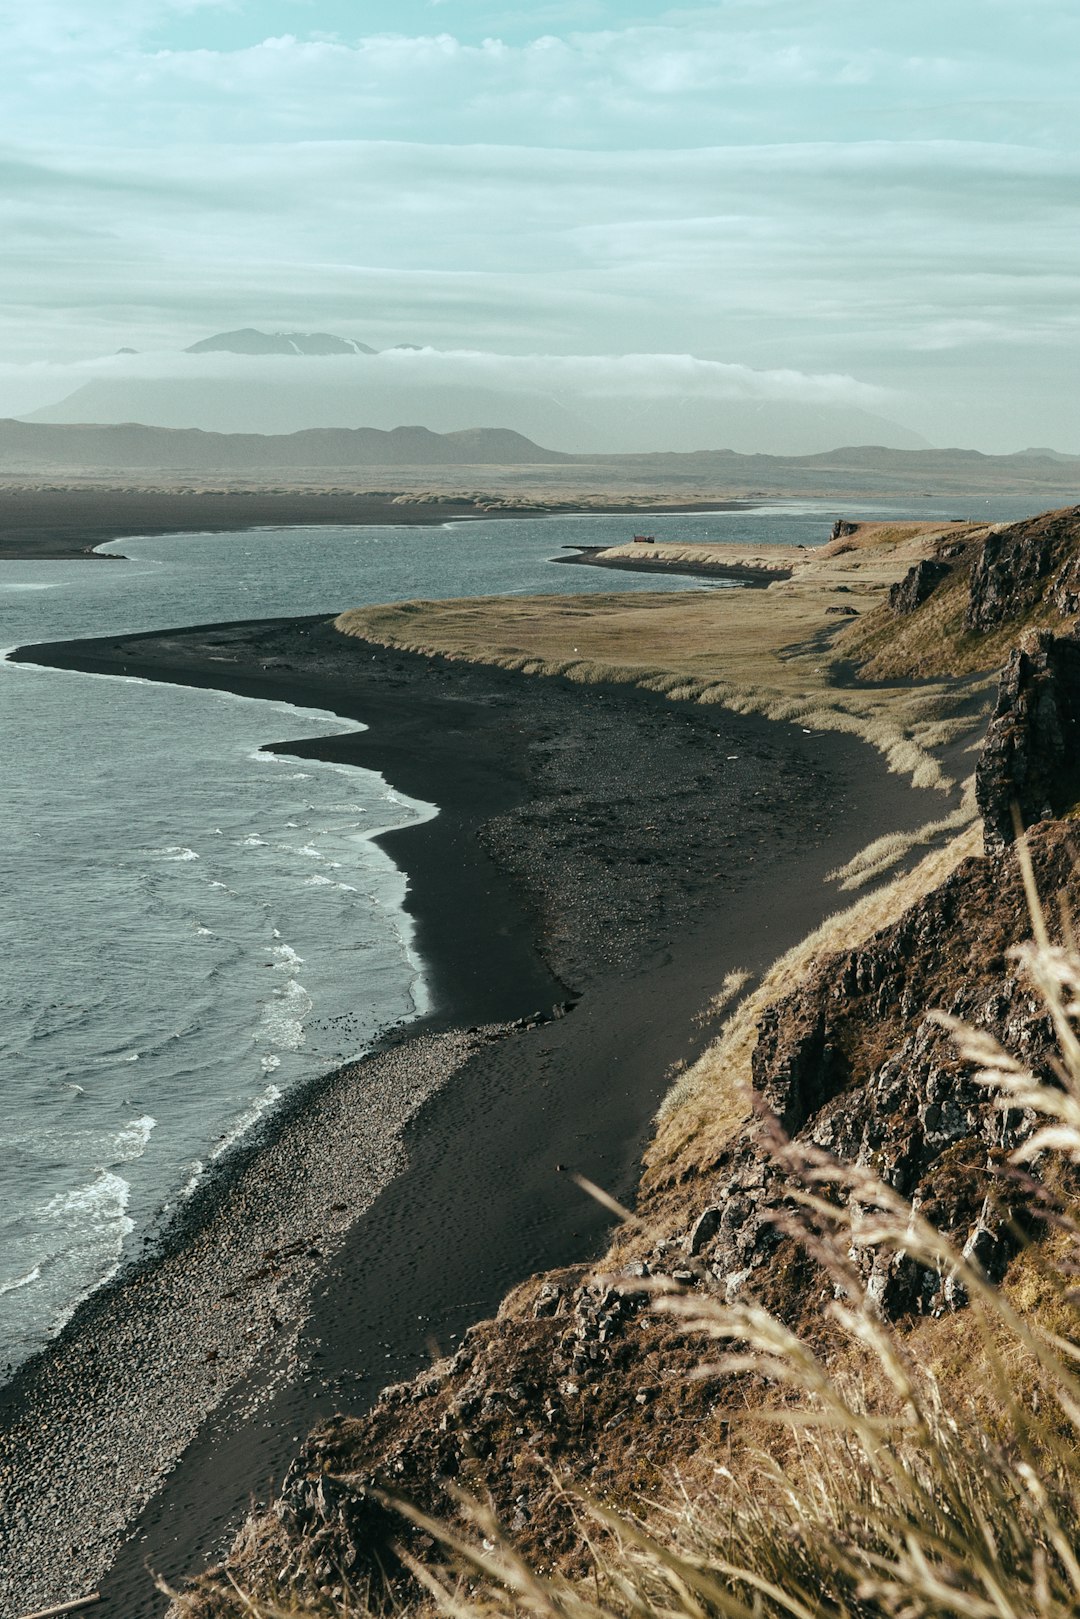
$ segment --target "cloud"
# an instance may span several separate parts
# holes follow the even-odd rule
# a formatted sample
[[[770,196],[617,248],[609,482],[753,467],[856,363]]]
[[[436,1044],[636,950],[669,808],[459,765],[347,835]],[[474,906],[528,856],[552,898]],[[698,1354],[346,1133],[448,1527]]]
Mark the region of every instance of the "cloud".
[[[787,368],[766,371],[679,354],[579,355],[509,354],[475,350],[441,351],[431,349],[390,351],[374,356],[264,357],[166,352],[118,356],[71,366],[0,366],[0,414],[23,415],[50,404],[50,421],[143,421],[165,426],[229,432],[291,432],[305,427],[366,425],[385,429],[415,422],[441,432],[486,425],[512,428],[552,448],[575,451],[685,450],[727,444],[740,449],[812,450],[847,441],[909,442],[911,437],[884,418],[896,401],[888,392],[841,374],[810,374]]]
[[[40,354],[47,320],[54,353],[121,346],[181,345],[210,330],[245,324],[324,326],[381,346],[400,341],[548,352],[692,352],[757,368],[881,375],[882,360],[941,349],[943,331],[956,346],[1027,331],[1033,352],[1071,332],[1080,279],[1073,211],[1080,159],[1017,145],[932,141],[774,143],[682,151],[576,152],[504,145],[444,146],[398,142],[299,142],[268,145],[176,143],[171,149],[10,155],[2,217],[5,241],[0,290],[8,314],[0,329],[9,353]]]
[[[178,7],[134,3],[102,10],[48,0],[43,12],[12,12],[8,46],[13,71],[5,100],[12,123],[41,120],[44,91],[55,127],[102,138],[121,125],[151,144],[164,145],[198,119],[207,138],[228,138],[241,126],[254,141],[294,134],[466,142],[505,138],[550,146],[689,145],[746,139],[748,129],[771,126],[779,138],[873,132],[874,120],[899,104],[918,103],[920,120],[935,122],[934,101],[945,101],[943,133],[956,133],[949,108],[979,92],[975,129],[992,136],[1004,101],[1073,96],[1065,50],[1080,40],[1080,28],[1057,13],[1020,30],[1000,20],[997,40],[988,39],[969,5],[958,6],[969,26],[913,0],[901,30],[834,4],[809,18],[797,9],[728,7],[674,21],[589,29],[534,17],[532,36],[512,44],[496,32],[475,41],[450,32],[376,32],[352,38],[277,32],[232,49],[213,45],[212,18],[225,7],[205,6],[207,44],[197,48],[147,47],[150,23]],[[1053,24],[1056,52],[1050,60],[1038,53],[1038,39]]]
[[[3,30],[6,54],[57,58],[104,55],[121,50],[135,50],[146,36],[170,17],[231,9],[231,0],[110,0],[107,6],[88,5],[79,0],[36,0],[29,6],[22,0],[0,0],[0,26]]]
[[[1005,0],[868,7],[857,0],[726,0],[675,9],[644,0],[622,21],[607,0],[557,0],[526,10],[473,0],[440,6],[372,0],[358,12],[341,4],[186,0],[44,0],[35,8],[0,0],[8,68],[0,134],[11,155],[0,204],[0,335],[9,355],[94,353],[124,344],[156,348],[232,325],[327,327],[374,343],[429,342],[445,349],[543,354],[694,353],[757,376],[844,377],[947,399],[961,389],[976,413],[993,389],[1032,399],[1052,359],[1077,355],[1080,272],[1075,135],[1080,12],[1059,0],[1019,8]]]
[[[685,354],[570,355],[508,354],[477,350],[438,350],[429,348],[389,350],[373,356],[250,357],[217,352],[196,355],[164,350],[138,354],[117,354],[69,364],[0,362],[0,386],[12,392],[24,387],[59,399],[90,381],[156,381],[233,380],[258,385],[354,387],[475,388],[507,393],[549,393],[577,401],[618,397],[643,400],[686,399],[777,401],[883,409],[895,401],[891,392],[840,374],[806,374],[789,368],[759,371],[743,365],[704,360]]]

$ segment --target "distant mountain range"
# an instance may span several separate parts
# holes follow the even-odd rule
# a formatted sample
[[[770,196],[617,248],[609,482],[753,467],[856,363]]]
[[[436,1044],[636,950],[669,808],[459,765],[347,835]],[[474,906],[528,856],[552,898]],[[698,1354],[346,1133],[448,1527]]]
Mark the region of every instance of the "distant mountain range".
[[[171,360],[135,356],[128,375],[96,376],[59,401],[23,415],[22,424],[54,424],[72,436],[47,440],[21,438],[10,420],[4,427],[0,466],[83,467],[214,470],[415,465],[539,465],[580,458],[642,457],[651,466],[674,456],[685,473],[746,480],[759,460],[762,481],[776,487],[777,460],[800,461],[800,476],[810,475],[812,457],[825,456],[832,469],[839,454],[853,476],[859,451],[836,446],[864,446],[878,471],[900,479],[944,476],[948,465],[962,481],[974,465],[955,451],[934,452],[919,435],[872,411],[857,407],[774,399],[718,398],[699,391],[597,391],[552,364],[550,376],[568,379],[556,389],[524,382],[549,373],[526,359],[517,366],[511,356],[440,353],[402,343],[381,354],[361,341],[324,332],[269,332],[246,327],[205,337]],[[1021,456],[984,458],[989,464],[1056,467],[1055,486],[1069,480],[1077,459],[1049,449],[1031,449]],[[946,457],[914,463],[908,453],[887,466],[887,452],[918,452]],[[90,427],[118,429],[95,438]]]
[[[125,423],[226,433],[287,434],[311,428],[391,429],[413,422],[441,435],[494,423],[566,453],[605,454],[726,450],[800,455],[828,450],[839,444],[872,443],[907,449],[925,447],[925,439],[885,417],[857,407],[759,399],[722,399],[690,391],[683,393],[581,392],[570,382],[556,389],[515,384],[513,359],[501,355],[499,382],[488,383],[486,370],[444,355],[410,364],[362,363],[378,357],[367,344],[326,333],[267,333],[252,327],[213,335],[190,345],[184,374],[160,376],[140,374],[137,363],[131,375],[94,378],[61,400],[25,414],[28,421],[59,423]],[[275,366],[253,378],[251,360],[342,357],[359,361],[319,368]],[[221,364],[200,373],[198,357],[238,356],[236,373],[223,375]],[[415,345],[402,343],[395,349],[416,354]]]
[[[976,499],[1006,493],[1031,494],[1049,505],[1080,502],[1080,458],[1036,449],[999,457],[966,450],[896,450],[880,446],[855,445],[801,457],[715,451],[611,456],[575,456],[543,447],[509,429],[480,429],[441,434],[416,426],[393,429],[310,429],[286,435],[224,434],[132,424],[49,425],[0,419],[0,474],[68,477],[158,473],[194,477],[242,477],[269,482],[294,474],[331,473],[343,481],[367,468],[403,469],[401,488],[459,486],[451,468],[491,469],[491,485],[504,493],[515,486],[514,470],[534,469],[519,482],[555,501],[574,500],[583,487],[613,496],[663,490],[665,500],[703,501],[723,493],[750,497],[789,494],[864,496],[873,492],[911,497]]]
[[[514,431],[503,429],[475,429],[440,435],[418,426],[382,431],[375,429],[310,429],[283,436],[212,433],[194,429],[166,429],[134,423],[63,425],[30,423],[8,418],[0,421],[0,469],[7,471],[164,471],[241,473],[312,469],[344,470],[361,467],[480,465],[491,466],[527,466],[570,463],[574,457],[542,448]]]
[[[567,451],[593,448],[594,440],[585,421],[558,401],[529,394],[506,392],[468,385],[439,386],[389,380],[367,374],[363,361],[340,361],[343,374],[312,379],[302,368],[294,382],[275,373],[260,381],[213,375],[152,379],[137,377],[92,380],[58,403],[26,415],[27,421],[70,424],[134,422],[172,429],[201,429],[217,433],[284,435],[310,429],[367,429],[389,431],[413,422],[441,435],[493,422],[540,442],[554,443]],[[676,447],[663,439],[647,447]]]
[[[314,428],[369,428],[387,431],[409,422],[443,434],[494,423],[567,453],[608,454],[729,450],[741,453],[809,454],[851,443],[869,443],[904,449],[925,448],[925,440],[878,415],[854,408],[771,401],[715,400],[694,395],[645,399],[615,396],[588,398],[481,387],[470,383],[406,381],[367,375],[359,364],[356,375],[313,380],[301,374],[293,384],[277,375],[259,383],[227,377],[95,379],[57,403],[27,414],[26,421],[46,423],[138,423],[168,428],[278,435]]]

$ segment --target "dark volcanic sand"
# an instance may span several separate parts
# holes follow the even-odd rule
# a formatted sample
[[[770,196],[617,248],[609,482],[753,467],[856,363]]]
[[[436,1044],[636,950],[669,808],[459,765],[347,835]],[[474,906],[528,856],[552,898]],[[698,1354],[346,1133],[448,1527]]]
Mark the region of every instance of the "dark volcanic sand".
[[[730,968],[762,969],[838,903],[822,876],[878,834],[940,814],[941,796],[909,789],[862,744],[620,687],[586,687],[387,651],[341,637],[322,619],[195,629],[26,650],[33,661],[211,686],[363,718],[369,731],[281,748],[379,769],[396,788],[442,806],[436,819],[381,840],[410,876],[410,908],[434,989],[434,1014],[386,1052],[312,1088],[208,1190],[163,1256],[93,1298],[58,1343],[21,1375],[1,1408],[0,1481],[11,1485],[5,1564],[14,1611],[76,1594],[101,1581],[103,1619],[133,1619],[162,1612],[144,1563],[178,1581],[218,1552],[252,1496],[273,1490],[299,1437],[317,1418],[370,1403],[380,1387],[423,1366],[433,1341],[446,1348],[524,1275],[599,1251],[608,1221],[559,1168],[574,1168],[631,1200],[642,1146],[672,1063],[693,1057],[709,1037],[693,1020]],[[522,1031],[505,1024],[580,995],[571,1014]],[[168,1478],[137,1516],[153,1485],[191,1437],[198,1412],[216,1405]],[[494,1024],[467,1038],[445,1031]]]
[[[0,483],[0,561],[82,558],[102,543],[130,536],[237,530],[260,526],[417,525],[440,524],[452,519],[503,519],[523,514],[543,516],[549,511],[640,514],[640,506],[620,502],[616,494],[601,502],[577,503],[554,496],[550,503],[525,500],[515,509],[512,495],[504,494],[505,503],[492,511],[468,498],[394,502],[393,495],[348,490],[235,488],[219,490],[98,486],[42,487]],[[718,499],[710,502],[658,503],[650,511],[681,512],[748,509],[754,502]],[[485,468],[461,467],[460,478],[482,481]],[[446,482],[447,468],[433,468],[431,482],[435,489]]]
[[[234,490],[213,491],[123,488],[26,488],[0,485],[0,560],[55,560],[86,556],[96,545],[130,536],[234,530],[267,525],[434,524],[457,518],[477,519],[491,515],[468,500],[433,504],[395,504],[391,496],[312,491]]]

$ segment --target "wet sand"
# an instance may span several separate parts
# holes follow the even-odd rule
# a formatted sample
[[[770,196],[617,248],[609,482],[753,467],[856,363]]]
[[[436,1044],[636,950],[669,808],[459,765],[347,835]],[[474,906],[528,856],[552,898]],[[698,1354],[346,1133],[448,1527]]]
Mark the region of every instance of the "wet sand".
[[[55,1345],[24,1370],[0,1404],[0,1553],[12,1613],[102,1587],[102,1619],[134,1619],[164,1611],[144,1565],[179,1581],[219,1551],[254,1495],[267,1499],[303,1432],[319,1417],[368,1405],[382,1386],[424,1365],[433,1342],[446,1349],[525,1275],[598,1252],[608,1223],[563,1171],[571,1167],[632,1200],[641,1150],[673,1065],[693,1058],[710,1035],[694,1019],[731,967],[758,971],[838,904],[823,875],[877,835],[941,813],[941,795],[914,792],[853,737],[817,734],[620,687],[587,687],[388,651],[337,635],[323,619],[303,619],[77,642],[26,652],[32,661],[209,686],[333,711],[367,722],[370,730],[280,748],[378,769],[400,791],[440,804],[439,816],[381,840],[409,876],[409,902],[434,996],[431,1016],[389,1040],[386,1049],[295,1096],[198,1197],[164,1249],[91,1299]]]

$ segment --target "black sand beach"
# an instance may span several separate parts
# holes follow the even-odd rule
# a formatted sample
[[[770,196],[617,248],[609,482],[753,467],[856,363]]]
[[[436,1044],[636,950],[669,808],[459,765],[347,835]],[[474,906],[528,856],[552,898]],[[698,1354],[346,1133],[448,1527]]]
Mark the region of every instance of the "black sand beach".
[[[84,559],[99,544],[132,536],[235,531],[264,526],[430,525],[455,520],[501,519],[554,512],[640,515],[641,504],[618,499],[618,494],[582,501],[552,490],[550,498],[535,500],[503,489],[492,505],[487,498],[452,492],[444,468],[425,469],[435,493],[425,494],[406,482],[400,496],[393,484],[393,469],[386,469],[390,487],[380,493],[360,488],[248,487],[200,488],[116,484],[105,480],[51,484],[0,480],[0,561]],[[711,500],[660,502],[649,505],[652,512],[690,513],[751,508],[754,501],[718,497]],[[461,467],[459,482],[483,488],[489,468]],[[117,561],[107,554],[97,560]]]
[[[440,523],[456,518],[478,519],[490,515],[469,499],[448,500],[433,504],[396,504],[391,492],[384,496],[349,491],[111,487],[107,485],[27,486],[0,483],[0,560],[59,560],[92,555],[94,546],[127,537],[189,532],[228,531],[267,525],[411,524]],[[115,561],[116,557],[104,556],[98,560]]]
[[[823,875],[879,834],[941,814],[942,796],[912,790],[861,743],[617,687],[588,687],[401,654],[340,637],[323,619],[214,627],[23,649],[28,661],[206,686],[329,710],[367,722],[370,730],[280,749],[376,768],[398,789],[441,806],[435,819],[381,840],[410,877],[409,902],[434,995],[431,1016],[291,1102],[197,1199],[164,1248],[87,1303],[55,1345],[22,1373],[0,1403],[0,1554],[12,1614],[101,1585],[103,1619],[134,1619],[164,1611],[145,1565],[175,1581],[196,1570],[227,1540],[255,1490],[267,1498],[304,1430],[337,1409],[356,1410],[454,1341],[525,1275],[597,1252],[608,1222],[562,1170],[577,1169],[630,1201],[649,1122],[677,1064],[693,1058],[711,1034],[694,1020],[732,967],[758,971],[840,903]]]

